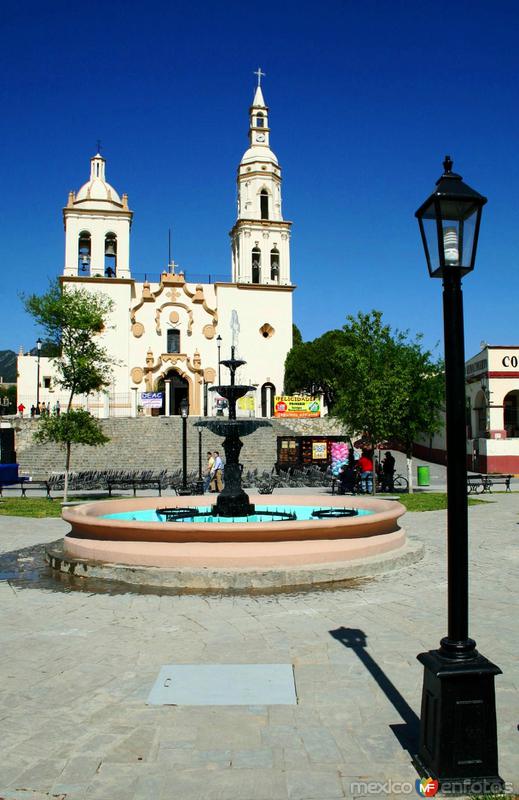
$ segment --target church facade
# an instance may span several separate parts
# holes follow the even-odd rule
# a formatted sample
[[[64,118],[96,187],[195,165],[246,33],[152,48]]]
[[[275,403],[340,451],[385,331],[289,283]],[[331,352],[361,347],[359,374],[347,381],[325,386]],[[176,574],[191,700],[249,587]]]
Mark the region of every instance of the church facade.
[[[259,82],[250,108],[249,145],[240,162],[237,175],[238,215],[231,232],[231,273],[229,282],[190,283],[189,272],[176,271],[174,262],[154,280],[133,280],[130,256],[130,234],[133,215],[126,193],[121,196],[106,180],[106,160],[98,153],[91,159],[89,180],[76,193],[70,192],[63,214],[65,233],[65,263],[61,280],[64,292],[78,287],[108,296],[114,305],[101,340],[113,359],[112,385],[98,396],[76,397],[76,405],[85,407],[97,416],[136,416],[141,413],[178,414],[181,401],[187,397],[191,415],[213,415],[222,403],[217,392],[208,391],[219,381],[219,358],[229,357],[231,344],[235,344],[237,355],[247,361],[236,380],[257,387],[241,403],[238,412],[244,415],[272,416],[274,394],[282,394],[285,357],[292,345],[292,285],[290,265],[290,224],[282,215],[281,168],[270,146],[269,112]],[[68,399],[55,384],[52,360],[21,354],[18,359],[18,403],[23,403],[28,411],[35,402],[39,383],[38,399],[52,409],[58,399],[63,409]],[[152,393],[160,407],[152,411],[146,407]],[[221,383],[227,383],[227,369],[220,367]]]

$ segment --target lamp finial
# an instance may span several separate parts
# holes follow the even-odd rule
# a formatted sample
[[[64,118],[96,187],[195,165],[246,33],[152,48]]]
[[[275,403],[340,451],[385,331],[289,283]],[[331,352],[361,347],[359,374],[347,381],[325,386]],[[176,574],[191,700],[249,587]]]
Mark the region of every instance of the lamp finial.
[[[446,155],[444,160],[443,162],[444,172],[446,173],[450,173],[452,172],[453,162],[450,156],[451,155]]]

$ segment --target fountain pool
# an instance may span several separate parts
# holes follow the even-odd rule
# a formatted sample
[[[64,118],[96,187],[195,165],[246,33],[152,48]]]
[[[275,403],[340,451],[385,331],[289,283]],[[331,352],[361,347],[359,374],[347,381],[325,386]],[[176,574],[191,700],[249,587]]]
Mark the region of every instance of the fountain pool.
[[[355,498],[356,516],[313,518],[312,511],[324,508],[340,511],[346,505],[343,497],[324,497],[320,495],[276,495],[276,504],[267,506],[270,511],[277,508],[296,513],[296,519],[262,521],[226,518],[213,521],[190,517],[191,521],[159,522],[157,513],[165,504],[165,498],[137,498],[94,502],[64,509],[63,518],[71,525],[71,531],[64,539],[63,553],[53,566],[78,575],[109,578],[135,583],[181,587],[185,589],[227,589],[274,588],[327,584],[353,577],[373,575],[415,561],[421,557],[421,547],[408,541],[398,521],[406,509],[398,502],[367,497]],[[168,497],[168,508],[200,509],[200,497]],[[258,516],[266,508],[264,495],[250,495]]]

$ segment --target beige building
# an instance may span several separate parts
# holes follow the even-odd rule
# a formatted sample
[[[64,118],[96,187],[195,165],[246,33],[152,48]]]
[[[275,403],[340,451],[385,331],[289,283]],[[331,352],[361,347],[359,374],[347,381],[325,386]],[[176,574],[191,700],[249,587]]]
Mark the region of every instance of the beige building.
[[[153,265],[138,265],[138,272],[146,272],[151,278],[140,283],[131,276],[130,233],[133,215],[126,193],[121,195],[107,182],[105,158],[98,152],[90,161],[90,178],[76,193],[70,192],[63,214],[65,233],[65,261],[61,280],[64,290],[79,287],[108,296],[115,304],[102,340],[113,358],[113,381],[108,390],[98,396],[78,397],[76,402],[98,416],[135,416],[141,413],[178,414],[180,401],[187,396],[191,415],[213,415],[219,405],[218,394],[207,390],[218,381],[218,348],[222,358],[230,356],[230,345],[235,343],[237,354],[248,362],[236,379],[258,388],[240,403],[239,414],[271,417],[274,395],[283,393],[284,360],[292,344],[292,285],[290,263],[290,222],[283,219],[281,199],[281,168],[270,146],[269,112],[258,84],[249,114],[249,146],[238,166],[238,215],[231,232],[231,266],[229,282],[199,283],[189,280],[189,270],[179,272],[173,262],[153,280]],[[18,399],[28,410],[35,401],[38,378],[38,358],[21,353],[18,359]],[[52,408],[58,399],[63,409],[68,398],[57,389],[52,362],[42,357],[39,366],[39,398]],[[160,407],[152,411],[146,407],[151,392],[161,394]],[[228,371],[221,367],[222,383],[227,381]],[[202,264],[192,272],[204,272]]]
[[[467,468],[475,472],[488,473],[519,474],[519,346],[500,346],[482,345],[481,351],[466,362],[467,454]],[[446,463],[446,451],[445,430],[427,440],[423,439],[415,445],[415,453],[418,457],[441,463]]]

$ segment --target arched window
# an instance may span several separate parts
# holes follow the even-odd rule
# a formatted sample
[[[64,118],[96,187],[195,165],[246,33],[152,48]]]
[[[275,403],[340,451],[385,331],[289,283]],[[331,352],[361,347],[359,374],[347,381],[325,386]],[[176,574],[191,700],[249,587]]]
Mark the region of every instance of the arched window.
[[[79,234],[78,253],[78,271],[85,273],[89,273],[91,260],[91,234],[87,231],[83,231]]]
[[[256,118],[256,126],[259,127],[264,127],[264,118],[262,112],[258,112]]]
[[[271,280],[275,281],[279,281],[279,251],[275,246],[270,252],[270,260]]]
[[[476,421],[476,436],[483,439],[486,435],[487,427],[487,404],[485,395],[483,391],[479,391],[475,399],[474,409],[476,416],[475,423]]]
[[[252,283],[259,283],[261,275],[261,252],[258,247],[254,247],[252,251]]]
[[[268,382],[261,386],[261,413],[262,417],[273,417],[274,413],[274,407],[275,387],[272,383]]]
[[[518,401],[519,397],[519,390],[513,390],[506,395],[503,402],[504,410],[504,429],[506,430],[507,438],[517,438],[519,435],[519,405]]]
[[[105,275],[108,277],[115,277],[117,264],[117,238],[116,234],[110,232],[105,235]]]
[[[269,200],[268,193],[264,188],[260,194],[260,199],[261,219],[269,219]]]

